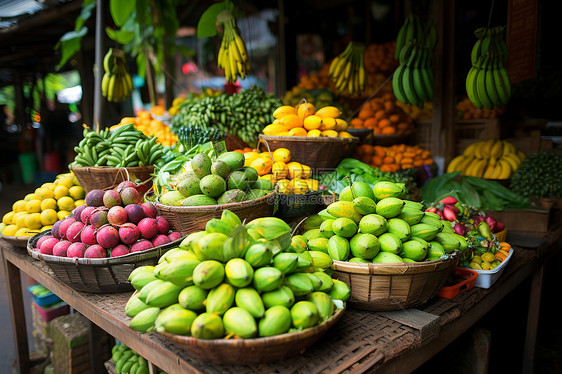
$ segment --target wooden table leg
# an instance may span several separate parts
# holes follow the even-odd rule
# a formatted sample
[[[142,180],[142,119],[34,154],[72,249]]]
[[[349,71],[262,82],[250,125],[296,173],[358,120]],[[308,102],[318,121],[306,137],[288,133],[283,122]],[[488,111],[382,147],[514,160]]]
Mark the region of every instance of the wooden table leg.
[[[14,335],[17,361],[19,373],[30,373],[30,360],[25,317],[25,310],[22,289],[20,270],[10,262],[5,259],[2,251],[2,261],[5,267],[6,281],[12,322],[12,326]]]
[[[100,373],[104,372],[104,360],[102,360],[106,353],[102,351],[102,342],[105,331],[100,328],[94,323],[90,321],[89,324],[89,336],[90,358],[90,373]]]
[[[535,272],[532,277],[529,301],[526,334],[523,362],[523,373],[533,373],[534,369],[534,361],[536,345],[538,325],[539,324],[542,287],[544,275],[544,269],[545,265],[543,263]]]

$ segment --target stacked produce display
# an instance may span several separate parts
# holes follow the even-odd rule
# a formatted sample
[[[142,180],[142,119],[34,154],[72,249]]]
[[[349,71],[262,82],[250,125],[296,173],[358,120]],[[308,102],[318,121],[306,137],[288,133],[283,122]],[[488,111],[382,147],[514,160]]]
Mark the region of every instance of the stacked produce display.
[[[404,110],[397,104],[398,102],[393,94],[387,93],[369,100],[365,102],[359,111],[357,116],[350,121],[351,128],[369,128],[373,129],[374,134],[391,135],[409,135],[413,133],[415,128],[412,118],[404,112]]]
[[[523,160],[511,178],[510,185],[510,189],[517,193],[529,198],[551,198],[558,199],[562,197],[562,156],[553,152],[543,151],[531,155]]]
[[[75,176],[72,173],[58,174],[54,181],[46,183],[35,189],[33,193],[29,193],[23,198],[13,203],[11,212],[5,213],[0,224],[0,232],[3,236],[30,237],[42,231],[50,229],[59,221],[65,218],[77,207],[85,204],[85,191],[79,184]]]
[[[199,339],[220,339],[226,337],[247,339],[259,337],[267,337],[307,329],[323,322],[332,316],[338,307],[333,300],[345,301],[349,295],[349,290],[345,284],[333,279],[324,271],[330,267],[332,261],[325,253],[306,250],[306,239],[299,235],[290,237],[290,228],[284,221],[273,217],[259,218],[243,224],[237,215],[225,209],[220,219],[209,220],[205,230],[188,235],[177,250],[170,251],[154,266],[137,268],[129,277],[136,290],[126,305],[126,314],[132,318],[128,326],[139,332],[156,331],[179,335],[189,335]]]
[[[141,356],[130,348],[123,344],[117,344],[112,347],[111,354],[112,352],[111,360],[115,365],[115,371],[119,374],[148,374],[149,372],[148,362]],[[158,374],[164,374],[164,371],[159,371]]]
[[[110,130],[114,130],[122,126],[133,123],[135,128],[143,133],[146,137],[157,137],[157,142],[165,146],[174,146],[178,140],[176,135],[172,133],[170,127],[161,120],[155,118],[155,106],[150,111],[144,110],[139,111],[135,117],[123,117],[119,124],[110,127]]]
[[[412,146],[401,144],[385,147],[374,145],[363,144],[358,146],[354,156],[358,159],[374,167],[380,168],[383,171],[395,172],[401,170],[429,165],[433,165],[433,159],[430,151],[424,149],[417,146]]]

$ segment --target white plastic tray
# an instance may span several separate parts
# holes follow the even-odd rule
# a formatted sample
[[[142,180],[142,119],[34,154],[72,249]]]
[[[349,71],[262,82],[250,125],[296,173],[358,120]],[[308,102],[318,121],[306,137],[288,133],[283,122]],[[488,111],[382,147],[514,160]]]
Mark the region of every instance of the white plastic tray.
[[[491,287],[500,276],[513,254],[515,250],[512,248],[509,253],[507,257],[500,265],[495,268],[491,270],[475,270],[479,274],[475,282],[475,287],[485,288],[486,289]]]

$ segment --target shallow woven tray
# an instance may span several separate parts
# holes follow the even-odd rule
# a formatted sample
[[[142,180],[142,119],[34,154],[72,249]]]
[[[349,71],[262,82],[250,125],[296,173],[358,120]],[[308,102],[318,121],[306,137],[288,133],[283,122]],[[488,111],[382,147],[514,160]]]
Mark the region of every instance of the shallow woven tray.
[[[97,189],[103,190],[117,185],[124,180],[133,180],[129,178],[131,174],[137,177],[140,181],[144,183],[146,190],[142,191],[142,187],[139,191],[139,193],[143,194],[150,188],[152,184],[146,182],[151,179],[155,168],[154,166],[141,166],[139,167],[116,168],[108,167],[74,167],[70,169],[75,175],[81,185],[87,193],[92,190]]]
[[[345,309],[338,309],[334,315],[321,324],[305,330],[263,338],[245,339],[199,339],[188,336],[184,336],[166,333],[160,333],[179,347],[198,359],[226,365],[254,365],[267,363],[302,354],[307,349],[313,344],[341,318]]]
[[[127,279],[133,269],[142,266],[156,265],[160,256],[181,243],[183,237],[175,241],[143,251],[134,252],[123,256],[107,258],[72,258],[41,254],[34,250],[36,242],[43,236],[51,234],[51,230],[47,230],[32,237],[27,244],[27,250],[31,257],[37,260],[44,261],[61,281],[77,291],[93,293],[116,293],[130,291],[134,289]]]
[[[206,222],[213,218],[220,218],[224,210],[229,210],[236,214],[242,221],[246,220],[249,221],[256,218],[272,216],[278,194],[274,191],[265,196],[257,199],[234,203],[215,205],[189,207],[191,206],[171,206],[160,204],[157,198],[155,204],[161,215],[169,222],[171,230],[180,232],[181,235],[186,235],[193,232],[205,230]]]
[[[452,272],[458,261],[458,256],[454,254],[446,259],[413,263],[353,263],[334,260],[332,267],[334,271],[333,278],[338,279],[348,284],[351,290],[351,296],[347,303],[353,308],[376,311],[385,311],[416,307],[425,303],[436,295],[440,289],[445,283]]]
[[[313,169],[315,173],[331,172],[343,159],[352,155],[359,141],[358,137],[347,138],[337,137],[306,137],[284,136],[269,136],[260,134],[260,150],[265,151],[269,150],[272,152],[279,148],[287,148],[291,153],[291,161],[295,161],[308,166]]]
[[[21,248],[26,248],[28,240],[32,237],[18,236],[5,236],[0,234],[0,239],[2,239],[8,243],[11,244],[16,247]]]

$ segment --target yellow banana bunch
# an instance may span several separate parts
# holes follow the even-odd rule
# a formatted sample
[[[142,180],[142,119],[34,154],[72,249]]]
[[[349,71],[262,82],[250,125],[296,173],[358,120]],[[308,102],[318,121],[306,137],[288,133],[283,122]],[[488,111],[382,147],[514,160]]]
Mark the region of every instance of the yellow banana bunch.
[[[452,159],[447,168],[447,172],[461,171],[463,175],[473,176],[488,179],[509,179],[525,158],[524,153],[517,150],[513,144],[503,140],[488,139],[473,143],[466,148],[462,154]]]
[[[331,62],[329,69],[329,74],[337,90],[341,93],[347,91],[350,95],[359,94],[365,90],[366,80],[366,71],[364,63],[364,52],[365,48],[363,44],[350,42],[344,51]]]
[[[101,84],[102,88],[102,95],[107,98],[108,101],[113,102],[123,101],[129,97],[133,89],[132,78],[128,71],[128,68],[124,52],[119,49],[110,48],[106,54],[103,61],[104,73]]]
[[[248,56],[245,44],[239,33],[238,29],[233,18],[230,19],[230,20],[224,23],[224,31],[222,40],[218,55],[218,66],[224,70],[226,79],[228,83],[233,83],[236,81],[238,75],[242,80],[250,72],[250,66]]]

